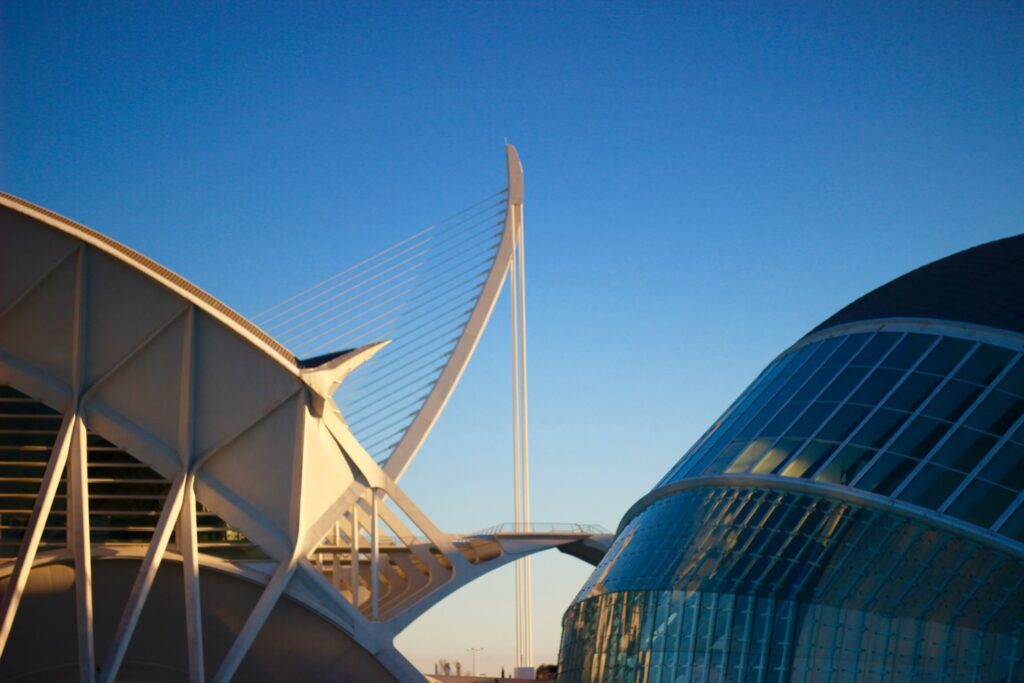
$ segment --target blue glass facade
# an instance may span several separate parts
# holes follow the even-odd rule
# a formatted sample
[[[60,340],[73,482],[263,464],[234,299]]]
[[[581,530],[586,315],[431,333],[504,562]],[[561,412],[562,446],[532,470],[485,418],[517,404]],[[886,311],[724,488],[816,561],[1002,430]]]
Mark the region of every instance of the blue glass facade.
[[[813,333],[775,360],[624,519],[615,544],[565,615],[559,681],[1024,681],[1024,335],[940,320],[874,320],[847,324]]]
[[[992,547],[902,516],[800,493],[743,488],[685,490],[655,502],[627,525],[565,619],[560,680],[575,681],[928,681],[1014,681],[1024,679],[1024,638],[1020,614],[1024,593],[1024,562]]]
[[[969,330],[960,327],[945,334],[883,330],[831,336],[801,345],[775,361],[670,472],[661,485],[700,475],[742,473],[774,475],[848,486],[945,513],[986,529],[1001,531],[1018,541],[1024,541],[1024,512],[1021,508],[1021,492],[1024,488],[1024,367],[1019,349],[968,338]]]

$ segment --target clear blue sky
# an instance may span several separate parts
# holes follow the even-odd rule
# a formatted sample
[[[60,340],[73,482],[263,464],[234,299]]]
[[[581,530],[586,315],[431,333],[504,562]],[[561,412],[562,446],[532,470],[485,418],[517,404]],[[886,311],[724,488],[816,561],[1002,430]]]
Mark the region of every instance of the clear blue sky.
[[[534,519],[595,522],[614,528],[625,509],[644,493],[770,359],[841,305],[906,270],[972,244],[1024,231],[1024,7],[1019,3],[468,3],[0,3],[0,187],[105,232],[165,264],[248,315],[503,186],[503,139],[517,144],[526,169]],[[402,483],[446,531],[466,531],[512,519],[507,310],[503,304],[450,408]],[[502,570],[438,607],[399,639],[400,646],[422,667],[441,656],[471,660],[466,648],[484,646],[481,667],[493,673],[512,662],[512,572]],[[556,657],[560,615],[589,571],[571,558],[556,555],[535,561],[537,659]]]

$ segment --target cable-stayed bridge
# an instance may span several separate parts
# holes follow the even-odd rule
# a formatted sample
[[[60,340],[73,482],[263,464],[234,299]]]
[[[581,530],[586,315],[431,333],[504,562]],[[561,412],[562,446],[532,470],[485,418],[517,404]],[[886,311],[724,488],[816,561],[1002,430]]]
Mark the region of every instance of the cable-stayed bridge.
[[[394,647],[394,636],[438,600],[490,570],[553,546],[596,564],[612,537],[594,527],[537,524],[530,518],[527,360],[522,170],[514,148],[507,147],[508,187],[272,307],[253,322],[170,270],[100,233],[14,196],[0,193],[0,428],[5,455],[0,464],[0,594],[0,659],[4,673],[92,683],[157,677],[172,669],[191,681],[278,678],[421,681],[422,677]],[[437,420],[470,359],[507,280],[511,299],[513,391],[513,522],[468,535],[441,531],[398,484]],[[529,562],[516,562],[517,666],[532,664]]]
[[[553,546],[596,565],[612,538],[604,528],[575,524],[535,525],[530,518],[525,266],[522,169],[515,147],[506,146],[507,186],[365,259],[306,288],[253,317],[254,322],[294,352],[310,373],[324,367],[339,378],[331,387],[338,418],[344,420],[388,485],[369,485],[376,494],[360,497],[310,557],[320,571],[372,621],[390,624],[396,632],[457,587],[507,562],[516,561],[516,667],[532,667],[530,554]],[[398,480],[412,461],[450,397],[470,359],[507,281],[511,306],[513,390],[513,493],[515,522],[468,535],[443,535],[403,496],[395,494]],[[427,534],[418,536],[407,526],[407,520]]]

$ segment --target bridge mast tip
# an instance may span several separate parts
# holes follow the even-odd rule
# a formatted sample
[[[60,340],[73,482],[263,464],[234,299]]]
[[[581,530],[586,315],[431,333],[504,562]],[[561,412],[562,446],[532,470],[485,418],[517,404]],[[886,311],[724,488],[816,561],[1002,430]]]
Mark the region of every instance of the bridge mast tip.
[[[524,194],[523,171],[521,162],[515,146],[506,142],[507,171],[508,179],[509,203],[514,204],[522,205],[524,200]]]

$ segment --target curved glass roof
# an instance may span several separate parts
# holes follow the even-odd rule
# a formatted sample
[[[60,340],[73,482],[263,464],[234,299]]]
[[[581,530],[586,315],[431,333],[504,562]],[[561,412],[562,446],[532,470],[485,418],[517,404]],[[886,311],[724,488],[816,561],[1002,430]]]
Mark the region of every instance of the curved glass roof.
[[[881,323],[872,331],[858,331],[815,340],[797,346],[773,362],[662,480],[659,487],[688,477],[736,473],[787,477],[852,487],[944,514],[1024,543],[1024,354],[981,330],[937,324],[900,330]]]

